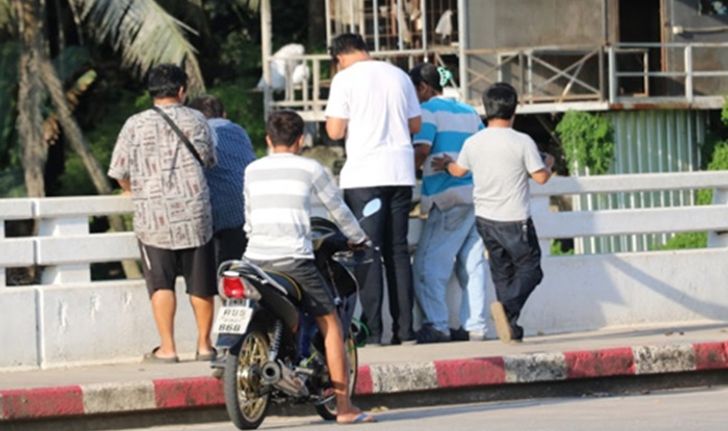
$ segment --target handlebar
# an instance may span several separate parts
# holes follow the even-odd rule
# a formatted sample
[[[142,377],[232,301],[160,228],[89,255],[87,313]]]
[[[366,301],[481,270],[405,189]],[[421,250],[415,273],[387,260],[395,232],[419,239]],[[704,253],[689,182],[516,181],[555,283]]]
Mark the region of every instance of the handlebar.
[[[363,264],[367,264],[373,262],[373,258],[371,254],[366,250],[360,250],[356,251],[352,250],[343,251],[337,252],[332,255],[331,259],[347,267],[354,267]]]

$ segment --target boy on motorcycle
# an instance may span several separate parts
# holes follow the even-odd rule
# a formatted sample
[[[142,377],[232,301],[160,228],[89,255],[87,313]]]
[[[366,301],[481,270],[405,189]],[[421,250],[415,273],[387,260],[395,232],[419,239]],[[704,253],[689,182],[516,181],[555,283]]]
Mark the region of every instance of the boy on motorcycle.
[[[324,338],[327,363],[336,398],[338,423],[372,422],[376,419],[367,413],[363,413],[353,405],[348,394],[347,366],[342,325],[336,313],[332,295],[315,265],[310,223],[312,195],[316,196],[323,204],[349,240],[349,245],[353,248],[363,247],[369,241],[358,222],[341,198],[338,186],[319,162],[297,155],[302,144],[304,123],[301,117],[293,111],[278,111],[271,114],[266,125],[266,142],[270,151],[269,155],[250,164],[245,171],[244,191],[245,205],[245,230],[249,239],[245,257],[265,268],[287,274],[299,283],[304,291],[303,307],[306,312],[313,316]]]

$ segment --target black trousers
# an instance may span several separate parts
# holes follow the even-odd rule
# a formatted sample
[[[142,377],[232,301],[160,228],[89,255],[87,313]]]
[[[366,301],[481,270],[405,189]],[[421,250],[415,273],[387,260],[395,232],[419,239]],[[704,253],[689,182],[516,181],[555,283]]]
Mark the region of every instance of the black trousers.
[[[407,240],[412,193],[412,188],[408,186],[382,186],[376,187],[348,189],[344,190],[345,201],[357,218],[361,218],[363,208],[367,202],[375,198],[381,199],[382,207],[380,211],[361,221],[362,227],[374,244],[379,248],[384,265],[388,289],[390,314],[393,320],[393,334],[401,340],[413,340],[412,320],[413,292],[411,264]],[[361,266],[356,273],[360,286],[360,296],[363,312],[362,319],[369,329],[371,336],[380,337],[382,333],[383,276],[380,256],[376,256],[371,264]]]
[[[530,295],[543,278],[543,273],[541,267],[541,252],[535,228],[531,219],[513,222],[500,222],[476,217],[476,225],[479,233],[489,254],[489,265],[497,297],[504,307],[512,327],[517,328],[516,323],[523,307]]]

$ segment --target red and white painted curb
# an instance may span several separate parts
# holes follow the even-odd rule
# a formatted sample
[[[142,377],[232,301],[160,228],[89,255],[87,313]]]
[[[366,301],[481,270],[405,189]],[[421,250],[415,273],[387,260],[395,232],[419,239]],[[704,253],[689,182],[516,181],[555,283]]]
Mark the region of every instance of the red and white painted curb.
[[[728,341],[720,342],[615,348],[587,351],[521,354],[496,357],[444,360],[415,363],[400,363],[363,366],[359,368],[356,393],[360,395],[369,395],[538,382],[561,381],[575,379],[685,372],[722,369],[728,370]],[[220,406],[224,404],[221,381],[210,377],[197,377],[143,381],[13,390],[0,390],[0,422],[5,421],[140,411]]]

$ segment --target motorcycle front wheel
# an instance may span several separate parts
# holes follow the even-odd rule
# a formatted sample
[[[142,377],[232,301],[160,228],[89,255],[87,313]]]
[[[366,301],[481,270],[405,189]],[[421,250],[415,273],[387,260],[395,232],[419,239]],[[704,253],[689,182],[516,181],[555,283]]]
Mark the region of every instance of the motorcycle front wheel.
[[[260,370],[268,359],[269,345],[268,338],[265,332],[258,329],[251,329],[244,336],[239,350],[236,355],[231,351],[226,360],[223,381],[223,385],[226,409],[231,420],[238,429],[255,429],[259,427],[266,415],[269,403],[269,394],[260,395],[261,386],[260,375]]]
[[[353,333],[345,339],[345,350],[349,368],[348,385],[348,390],[349,396],[353,395],[356,386],[358,363],[358,356],[356,343],[353,338]],[[324,420],[331,421],[335,420],[337,416],[336,401],[334,397],[332,399],[322,404],[319,404],[315,406],[317,412]]]

